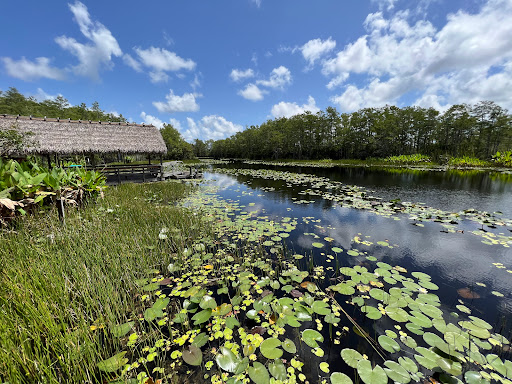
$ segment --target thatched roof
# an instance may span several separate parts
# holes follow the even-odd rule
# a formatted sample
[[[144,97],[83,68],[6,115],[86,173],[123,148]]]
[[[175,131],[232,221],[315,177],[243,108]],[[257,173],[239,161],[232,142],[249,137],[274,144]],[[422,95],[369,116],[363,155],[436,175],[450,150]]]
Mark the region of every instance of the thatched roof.
[[[144,153],[161,154],[166,153],[167,149],[159,130],[154,126],[150,125],[112,122],[101,122],[61,119],[37,118],[6,115],[0,115],[0,130],[16,129],[21,133],[31,133],[30,138],[34,145],[25,149],[25,154],[54,154],[65,155],[85,153]]]

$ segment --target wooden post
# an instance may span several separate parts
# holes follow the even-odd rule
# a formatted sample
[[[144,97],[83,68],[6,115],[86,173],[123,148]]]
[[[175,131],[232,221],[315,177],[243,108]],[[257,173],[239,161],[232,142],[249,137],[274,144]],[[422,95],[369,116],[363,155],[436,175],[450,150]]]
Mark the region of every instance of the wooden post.
[[[121,183],[120,171],[119,166],[116,170],[117,173],[118,185],[122,184]]]
[[[151,165],[151,154],[148,154],[148,164]]]
[[[62,199],[57,199],[56,202],[58,214],[60,220],[63,225],[65,225],[65,213],[63,201]]]
[[[163,181],[163,157],[164,156],[160,155],[160,181]]]
[[[51,159],[50,154],[47,154],[48,168],[50,169],[52,168],[51,163]]]
[[[146,180],[145,177],[145,168],[146,167],[142,166],[143,176],[143,182],[144,184]]]

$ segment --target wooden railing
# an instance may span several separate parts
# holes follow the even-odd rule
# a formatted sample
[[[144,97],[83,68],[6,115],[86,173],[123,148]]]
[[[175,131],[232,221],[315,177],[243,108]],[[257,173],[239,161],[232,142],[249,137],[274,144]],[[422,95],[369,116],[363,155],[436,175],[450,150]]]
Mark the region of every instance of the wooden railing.
[[[121,176],[142,174],[143,182],[145,182],[147,178],[159,178],[161,181],[163,178],[163,166],[159,164],[139,164],[137,165],[111,165],[103,166],[87,167],[87,169],[91,169],[102,173],[107,176],[116,176],[119,184],[121,183]]]

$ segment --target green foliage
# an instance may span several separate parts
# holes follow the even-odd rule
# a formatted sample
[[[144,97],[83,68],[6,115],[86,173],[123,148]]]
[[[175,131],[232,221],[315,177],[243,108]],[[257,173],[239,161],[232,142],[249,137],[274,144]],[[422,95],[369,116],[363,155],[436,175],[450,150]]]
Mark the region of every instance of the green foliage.
[[[192,145],[184,140],[178,130],[174,128],[171,124],[164,124],[164,127],[160,131],[167,148],[167,158],[174,160],[180,160],[189,159],[193,157],[193,149]]]
[[[462,157],[458,157],[450,158],[448,162],[449,166],[462,168],[469,167],[482,167],[493,166],[489,162],[481,160],[480,159],[468,156],[464,156]]]
[[[384,159],[385,162],[395,164],[404,164],[409,165],[418,164],[422,164],[431,162],[431,161],[430,157],[425,155],[419,154],[411,154],[413,155],[408,155],[390,156]]]
[[[99,193],[104,186],[106,181],[105,177],[100,172],[92,171],[88,171],[82,168],[66,169],[58,168],[54,168],[50,171],[35,164],[30,162],[18,162],[14,160],[3,161],[0,157],[0,194],[5,197],[14,200],[19,200],[27,198],[33,199],[35,203],[44,202],[45,198],[63,193],[65,189],[78,190],[82,190],[92,195]]]
[[[492,157],[492,161],[497,165],[507,167],[512,167],[512,150],[507,150],[509,151],[499,152],[499,151]]]
[[[66,99],[60,95],[53,99],[49,99],[39,102],[32,97],[26,97],[20,93],[16,88],[12,87],[5,92],[0,93],[0,113],[5,114],[40,117],[57,118],[65,119],[69,118],[73,120],[88,120],[122,122],[128,121],[121,115],[118,116],[101,110],[98,102],[94,102],[90,109],[85,103],[75,106],[70,105]]]
[[[307,112],[287,118],[270,119],[259,126],[252,126],[226,139],[216,141],[212,144],[211,155],[217,158],[282,159],[308,160],[327,159],[351,159],[386,158],[388,162],[410,164],[427,162],[427,157],[434,160],[448,156],[458,157],[467,156],[489,159],[496,152],[510,149],[512,145],[512,118],[505,109],[492,102],[484,101],[472,106],[463,104],[451,106],[444,114],[432,108],[387,106],[379,108],[364,108],[351,113],[338,113],[335,108],[330,107],[315,114]]]

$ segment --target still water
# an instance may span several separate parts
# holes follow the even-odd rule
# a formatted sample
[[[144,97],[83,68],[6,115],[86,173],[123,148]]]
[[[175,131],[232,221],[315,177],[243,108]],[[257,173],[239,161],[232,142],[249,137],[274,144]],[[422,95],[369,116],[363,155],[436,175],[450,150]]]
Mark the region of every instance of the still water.
[[[280,221],[284,217],[296,218],[298,222],[296,229],[284,240],[288,249],[295,253],[312,255],[315,265],[321,265],[325,267],[365,265],[365,256],[374,256],[377,260],[406,268],[409,272],[418,271],[429,274],[440,289],[436,293],[441,299],[445,312],[454,311],[457,304],[463,304],[471,309],[473,315],[480,317],[501,330],[503,335],[510,338],[512,307],[512,242],[490,245],[481,242],[486,239],[471,232],[512,236],[512,227],[501,226],[489,228],[465,219],[459,220],[454,231],[449,232],[437,222],[427,221],[418,226],[405,214],[397,214],[390,218],[380,216],[371,211],[342,206],[317,195],[304,195],[306,187],[288,181],[257,178],[245,175],[223,174],[221,167],[205,173],[206,180],[220,187],[218,194],[225,200],[238,202],[249,210],[257,210],[263,214]],[[310,173],[347,184],[363,186],[374,195],[386,201],[393,199],[423,203],[429,206],[451,212],[472,208],[489,212],[502,211],[505,218],[512,218],[512,179],[507,175],[501,176],[482,172],[458,173],[441,172],[395,171],[364,168],[280,168],[273,168],[280,171]],[[329,260],[326,256],[333,247],[343,248],[343,252],[336,255],[337,261]],[[322,249],[315,248],[312,244],[327,237],[333,239]],[[470,289],[478,298],[462,298],[459,289]],[[353,257],[347,254],[350,249],[363,253],[362,257]],[[391,247],[378,246],[377,241],[388,242]],[[359,243],[355,238],[373,243],[369,245]],[[309,203],[296,204],[305,198]]]

